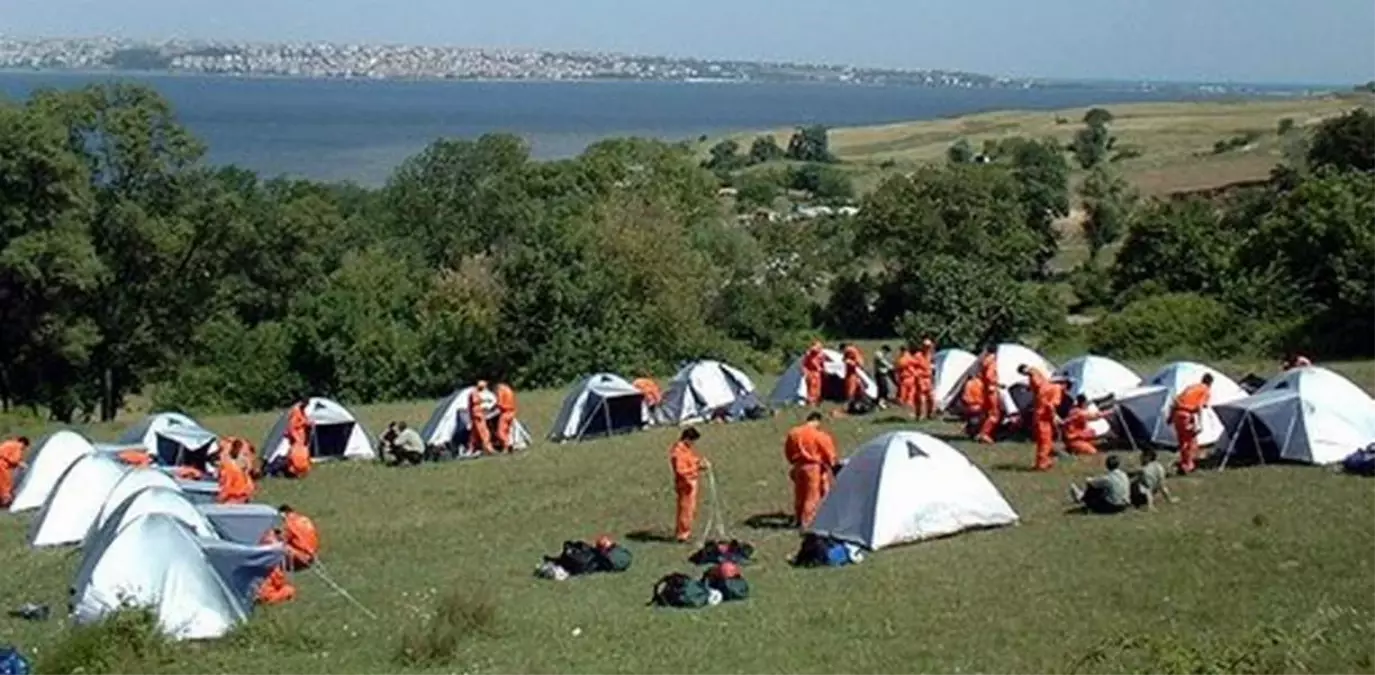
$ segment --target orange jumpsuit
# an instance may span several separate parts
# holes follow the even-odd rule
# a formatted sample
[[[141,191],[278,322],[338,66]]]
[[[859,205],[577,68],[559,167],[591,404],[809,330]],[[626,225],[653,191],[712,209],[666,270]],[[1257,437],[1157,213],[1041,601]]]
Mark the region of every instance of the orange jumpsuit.
[[[195,467],[189,466],[177,466],[172,471],[172,475],[178,479],[188,481],[199,481],[205,478],[204,472]]]
[[[254,491],[254,486],[246,471],[236,460],[227,456],[221,456],[219,464],[217,503],[226,504],[245,504],[249,502]]]
[[[23,465],[26,445],[17,439],[0,442],[0,507],[7,507],[13,502],[13,471]]]
[[[309,450],[305,444],[300,442],[293,442],[288,451],[287,458],[286,473],[289,477],[301,479],[305,478],[312,468],[312,464]]]
[[[1070,412],[1063,425],[1064,444],[1067,451],[1077,455],[1092,455],[1098,453],[1093,432],[1089,428],[1089,423],[1103,418],[1102,414],[1083,407],[1075,406]]]
[[[260,472],[258,465],[256,448],[244,438],[230,436],[222,438],[218,441],[218,452],[220,457],[227,457],[231,448],[236,445],[239,449],[239,464],[248,474],[251,479],[259,476]]]
[[[831,484],[831,471],[837,460],[834,438],[812,423],[805,423],[790,430],[785,441],[784,455],[791,466],[790,477],[794,486],[794,516],[799,527],[804,528],[810,526],[822,500],[829,491]]]
[[[674,481],[676,496],[675,538],[682,543],[690,538],[696,512],[698,491],[698,481],[703,460],[695,451],[691,443],[680,440],[672,446],[669,453],[671,466],[674,473]]]
[[[961,405],[964,417],[967,423],[973,424],[978,422],[983,413],[984,393],[983,380],[977,376],[966,379],[961,396]]]
[[[294,405],[289,409],[288,414],[286,437],[289,443],[307,445],[309,429],[311,424],[305,413],[303,405]]]
[[[806,392],[807,405],[815,407],[820,404],[822,393],[822,384],[825,356],[823,349],[820,345],[814,344],[806,353],[802,360],[802,368]]]
[[[496,396],[496,405],[499,412],[497,432],[497,441],[501,448],[510,453],[513,449],[513,431],[516,418],[516,395],[510,386],[503,383],[497,385],[495,392]]]
[[[982,380],[983,394],[983,406],[984,418],[976,438],[979,442],[988,443],[993,443],[993,435],[1001,421],[1001,405],[997,361],[994,355],[989,354],[983,357],[980,366],[980,371],[978,377]]]
[[[638,378],[632,382],[632,386],[640,392],[643,396],[645,404],[652,408],[656,407],[661,403],[662,395],[660,388],[654,380],[649,378]]]
[[[857,347],[852,345],[845,348],[843,355],[843,360],[845,367],[845,376],[844,381],[846,401],[861,400],[865,392],[860,374],[864,362],[863,355]]]
[[[1030,373],[1032,383],[1039,383],[1039,388],[1034,390],[1035,396],[1033,419],[1033,436],[1036,447],[1035,463],[1033,468],[1038,471],[1050,470],[1054,465],[1054,426],[1062,390],[1058,385],[1051,384],[1042,372],[1033,368]]]
[[[291,569],[303,569],[313,564],[318,554],[320,545],[317,531],[313,523],[308,517],[293,511],[285,515],[283,523],[284,544],[286,548]]]
[[[919,417],[930,417],[934,414],[936,406],[934,398],[933,365],[929,351],[918,351],[914,356],[916,375],[914,398],[913,406]]]
[[[152,459],[146,451],[140,449],[138,450],[126,450],[116,453],[116,459],[122,463],[138,468],[146,468],[152,464]]]
[[[296,591],[289,581],[282,566],[278,566],[266,577],[258,587],[256,600],[258,604],[271,605],[287,602],[294,599]]]
[[[1197,440],[1198,431],[1197,422],[1198,416],[1209,403],[1210,395],[1210,387],[1200,382],[1185,388],[1174,400],[1171,412],[1171,420],[1178,442],[1180,470],[1186,474],[1195,470],[1195,461],[1199,448]]]
[[[470,422],[470,430],[468,442],[470,452],[476,452],[480,450],[483,454],[489,455],[493,453],[493,448],[490,431],[487,422],[482,395],[483,391],[475,387],[470,393],[468,401],[468,407]]]
[[[918,373],[916,358],[904,348],[900,353],[895,363],[895,368],[897,375],[898,392],[897,397],[900,404],[907,407],[915,407]]]

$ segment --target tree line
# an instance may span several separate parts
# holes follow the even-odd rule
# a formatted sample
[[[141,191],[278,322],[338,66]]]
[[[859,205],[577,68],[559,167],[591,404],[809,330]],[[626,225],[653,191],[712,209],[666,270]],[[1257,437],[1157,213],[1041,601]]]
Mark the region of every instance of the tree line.
[[[1064,279],[1047,267],[1060,245],[1053,221],[1070,210],[1068,153],[1051,141],[1005,139],[992,162],[929,167],[888,181],[861,201],[859,215],[799,223],[737,223],[716,195],[722,181],[685,145],[637,139],[603,140],[571,160],[534,161],[522,140],[506,134],[436,142],[403,163],[380,189],[271,177],[204,162],[204,145],[179,124],[168,102],[141,85],[107,84],[74,91],[41,91],[22,102],[0,103],[0,403],[43,410],[56,420],[111,419],[131,394],[149,394],[160,408],[231,411],[275,408],[303,394],[329,395],[355,403],[438,396],[478,377],[507,380],[520,387],[555,386],[597,370],[665,373],[685,359],[711,357],[771,368],[822,331],[838,336],[929,334],[965,346],[1000,338],[1050,339],[1065,333]],[[1118,263],[1082,273],[1081,303],[1115,309],[1093,328],[1095,342],[1116,352],[1177,348],[1191,340],[1208,349],[1264,349],[1292,339],[1338,354],[1370,352],[1371,168],[1355,165],[1368,116],[1339,133],[1320,129],[1311,142],[1317,160],[1279,172],[1272,186],[1233,205],[1156,203],[1122,206],[1126,236]],[[1157,320],[1186,305],[1210,328]],[[1332,326],[1366,327],[1365,339],[1337,339]],[[1260,337],[1242,340],[1233,336],[1240,319],[1253,322]]]

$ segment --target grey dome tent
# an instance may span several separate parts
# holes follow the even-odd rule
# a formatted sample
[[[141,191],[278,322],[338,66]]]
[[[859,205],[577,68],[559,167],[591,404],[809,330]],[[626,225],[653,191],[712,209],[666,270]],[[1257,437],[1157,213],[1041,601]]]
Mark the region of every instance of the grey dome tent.
[[[548,438],[552,441],[561,442],[581,440],[588,437],[604,436],[641,430],[650,424],[650,416],[642,393],[623,378],[615,374],[601,373],[582,380],[566,397]]]
[[[138,445],[145,449],[159,465],[187,465],[205,468],[208,457],[216,447],[217,435],[206,429],[195,420],[181,413],[165,412],[149,415],[121,435],[116,443],[123,445]]]
[[[746,410],[760,405],[753,382],[745,373],[727,364],[710,360],[692,362],[682,368],[671,380],[658,410],[658,421],[663,424],[689,424],[711,419],[717,412],[725,412],[728,417],[734,419],[742,417]]]
[[[427,446],[450,445],[460,457],[473,456],[466,450],[471,427],[471,416],[468,409],[468,400],[473,390],[471,386],[457,391],[440,401],[429,419],[420,431],[420,435]],[[518,418],[512,428],[512,442],[515,449],[522,450],[528,448],[531,442],[530,432]],[[495,425],[500,412],[495,409],[496,395],[489,389],[483,397],[486,408],[489,412],[486,419],[493,439],[496,433]]]

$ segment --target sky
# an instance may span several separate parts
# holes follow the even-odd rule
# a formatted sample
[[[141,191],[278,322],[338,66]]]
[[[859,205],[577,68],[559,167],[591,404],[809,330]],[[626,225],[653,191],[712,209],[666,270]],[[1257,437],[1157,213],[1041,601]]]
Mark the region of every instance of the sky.
[[[606,51],[661,55],[845,64],[878,67],[955,69],[998,75],[1082,79],[1206,81],[1301,84],[1350,84],[1375,79],[1375,0],[0,0],[0,35],[30,37],[113,35],[134,38],[194,38],[267,41],[309,40]]]

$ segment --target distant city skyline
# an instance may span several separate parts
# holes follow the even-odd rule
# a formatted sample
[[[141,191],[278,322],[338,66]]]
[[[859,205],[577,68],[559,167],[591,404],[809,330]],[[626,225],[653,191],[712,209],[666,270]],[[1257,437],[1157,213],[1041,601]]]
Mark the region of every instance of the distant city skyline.
[[[787,3],[759,0],[597,0],[407,1],[349,0],[85,0],[0,0],[0,34],[25,37],[116,36],[143,39],[189,38],[272,42],[323,41],[609,52],[701,58],[848,64],[869,67],[958,70],[1014,77],[1260,83],[1352,84],[1375,79],[1375,2],[1364,0],[850,0],[793,0]]]

